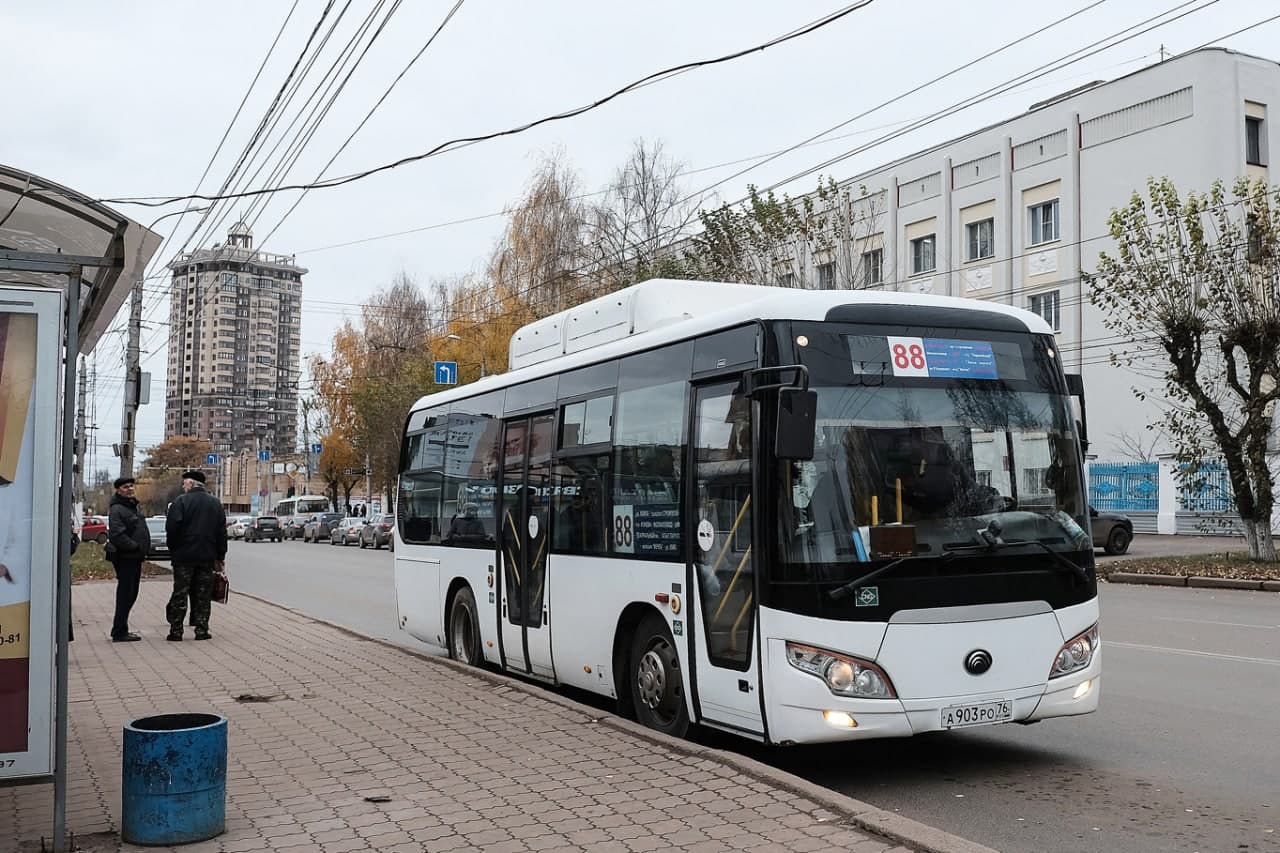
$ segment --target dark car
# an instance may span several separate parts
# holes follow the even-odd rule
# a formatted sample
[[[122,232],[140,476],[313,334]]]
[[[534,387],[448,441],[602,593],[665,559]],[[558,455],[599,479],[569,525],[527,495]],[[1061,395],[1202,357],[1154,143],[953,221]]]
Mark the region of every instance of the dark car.
[[[1099,511],[1090,506],[1091,529],[1094,546],[1103,548],[1108,555],[1119,555],[1127,552],[1133,537],[1133,528],[1132,521],[1122,513]]]
[[[386,546],[394,551],[394,516],[390,514],[373,515],[363,523],[359,541],[361,549],[370,546],[376,549]]]
[[[253,519],[245,528],[243,537],[245,542],[269,541],[280,542],[283,537],[283,532],[278,519],[274,516],[260,516]]]
[[[335,545],[345,546],[354,543],[359,543],[361,531],[363,524],[363,519],[348,516],[333,526],[330,532],[330,544]]]
[[[146,560],[170,560],[170,552],[167,542],[166,523],[166,517],[150,517],[145,520],[150,534],[150,547],[146,555]]]
[[[85,516],[80,534],[81,541],[95,541],[99,544],[105,546],[108,540],[108,523],[106,518],[99,516]]]
[[[302,537],[304,542],[311,542],[318,543],[323,540],[329,539],[331,530],[344,518],[344,514],[333,512],[312,514],[304,524]]]

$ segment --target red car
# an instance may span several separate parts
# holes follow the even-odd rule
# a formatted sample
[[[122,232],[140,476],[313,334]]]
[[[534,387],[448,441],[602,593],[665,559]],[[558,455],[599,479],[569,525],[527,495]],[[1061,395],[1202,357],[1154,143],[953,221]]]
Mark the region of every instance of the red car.
[[[108,542],[107,519],[100,516],[85,516],[80,535],[81,541],[95,541],[102,546]]]

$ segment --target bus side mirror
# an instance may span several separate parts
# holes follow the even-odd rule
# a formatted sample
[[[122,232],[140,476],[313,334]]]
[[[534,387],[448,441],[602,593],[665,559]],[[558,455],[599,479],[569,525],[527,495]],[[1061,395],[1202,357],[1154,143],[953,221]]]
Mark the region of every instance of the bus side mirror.
[[[1089,444],[1087,429],[1087,422],[1084,387],[1082,375],[1077,373],[1064,374],[1069,395],[1076,398],[1078,403],[1080,416],[1076,421],[1076,426],[1079,437],[1082,453],[1087,453]]]
[[[777,397],[777,413],[774,435],[774,450],[776,458],[790,460],[809,460],[813,459],[816,427],[817,393],[812,390],[796,388],[781,388]]]

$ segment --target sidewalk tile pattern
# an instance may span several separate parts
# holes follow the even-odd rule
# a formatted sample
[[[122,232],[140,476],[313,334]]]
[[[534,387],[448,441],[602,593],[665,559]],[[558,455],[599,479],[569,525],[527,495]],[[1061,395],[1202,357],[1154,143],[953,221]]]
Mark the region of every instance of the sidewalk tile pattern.
[[[906,851],[845,822],[846,817],[714,759],[686,755],[596,722],[587,714],[500,680],[458,670],[243,596],[213,610],[213,642],[165,643],[163,611],[170,585],[154,580],[143,584],[134,622],[145,642],[113,645],[107,638],[115,585],[101,582],[74,587],[76,634],[71,656],[67,823],[81,851],[155,850],[120,843],[122,727],[130,720],[163,712],[213,712],[229,718],[227,831],[213,840],[174,848],[185,853],[248,853],[252,851],[485,851],[491,853],[582,851],[637,853],[644,851]],[[37,850],[52,831],[52,785],[0,788],[0,829],[0,850]]]

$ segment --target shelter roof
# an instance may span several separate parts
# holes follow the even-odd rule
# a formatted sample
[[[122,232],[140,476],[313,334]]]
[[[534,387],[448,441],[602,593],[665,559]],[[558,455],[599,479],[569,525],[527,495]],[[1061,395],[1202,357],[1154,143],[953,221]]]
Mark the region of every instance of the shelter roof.
[[[161,244],[161,237],[138,223],[76,191],[30,173],[0,163],[0,285],[48,288],[67,290],[67,274],[39,270],[39,264],[15,258],[14,253],[39,253],[83,258],[79,339],[81,352],[89,352],[104,333],[128,295],[133,282],[142,277],[145,267]]]

